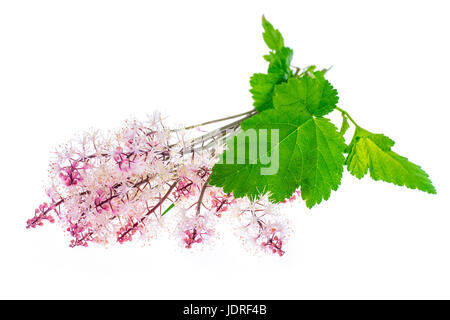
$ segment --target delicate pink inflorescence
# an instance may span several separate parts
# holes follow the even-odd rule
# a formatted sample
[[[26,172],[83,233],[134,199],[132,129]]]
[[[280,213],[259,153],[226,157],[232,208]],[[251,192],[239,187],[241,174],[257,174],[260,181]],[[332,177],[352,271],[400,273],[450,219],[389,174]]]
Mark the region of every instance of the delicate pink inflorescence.
[[[270,203],[266,194],[253,201],[247,198],[237,199],[218,188],[208,184],[210,174],[222,146],[217,144],[214,149],[201,147],[208,144],[206,139],[218,138],[207,134],[203,137],[191,138],[185,130],[171,130],[163,124],[160,115],[156,114],[145,122],[130,119],[123,128],[108,136],[102,136],[96,131],[82,135],[79,139],[61,147],[56,153],[56,159],[50,166],[51,186],[47,191],[51,204],[44,203],[36,209],[35,216],[27,221],[27,228],[42,226],[45,219],[53,224],[56,218],[71,238],[70,247],[87,246],[91,243],[103,244],[129,242],[137,238],[145,241],[154,238],[159,231],[168,230],[177,236],[182,247],[188,249],[201,247],[218,237],[218,223],[225,219],[233,224],[238,238],[260,250],[280,255],[284,254],[284,246],[288,230],[285,220],[280,213],[279,207]],[[202,130],[191,130],[197,134]],[[295,200],[295,195],[289,201]]]
[[[54,218],[50,215],[50,211],[56,208],[54,204],[48,205],[47,203],[43,203],[36,209],[35,210],[35,216],[32,218],[27,220],[27,228],[36,228],[36,226],[43,226],[43,220],[47,220],[51,223],[55,222]]]

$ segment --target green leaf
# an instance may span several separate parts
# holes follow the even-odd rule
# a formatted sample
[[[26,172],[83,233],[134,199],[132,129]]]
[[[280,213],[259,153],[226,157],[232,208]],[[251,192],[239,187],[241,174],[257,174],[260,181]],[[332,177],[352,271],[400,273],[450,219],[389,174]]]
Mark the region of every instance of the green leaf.
[[[393,140],[381,134],[373,134],[361,128],[357,128],[349,148],[349,154],[346,160],[347,168],[351,174],[360,179],[369,172],[372,179],[377,180],[381,180],[401,186],[405,186],[412,189],[416,189],[433,194],[437,193],[426,172],[421,169],[421,167],[411,162],[406,158],[399,155],[390,149],[395,145]]]
[[[284,83],[276,87],[273,102],[275,108],[287,107],[291,107],[296,109],[308,111],[311,115],[320,116],[326,115],[333,110],[338,102],[338,97],[337,92],[325,78],[313,78],[305,76],[300,78],[290,78],[287,83]]]
[[[350,127],[347,117],[343,114],[342,115],[342,122],[340,130],[340,134],[343,135],[346,133],[346,132]]]
[[[290,66],[292,60],[293,54],[293,50],[287,47],[283,47],[283,48],[276,52],[272,52],[264,56],[265,60],[269,62],[268,73],[282,73],[290,76],[292,73]]]
[[[327,71],[326,69],[321,69],[323,70],[317,70],[311,73],[309,76],[313,78],[317,78],[319,79],[326,80],[325,77],[325,75]]]
[[[271,73],[267,74],[257,73],[251,77],[250,82],[251,87],[250,91],[252,94],[255,109],[259,112],[273,107],[273,93],[275,85],[276,85],[285,80],[285,75],[280,73]]]
[[[332,190],[337,190],[341,180],[343,170],[345,145],[343,137],[337,132],[337,128],[326,118],[314,118],[304,110],[281,107],[277,109],[270,109],[256,115],[242,123],[243,132],[228,141],[228,150],[223,154],[222,163],[215,164],[211,178],[210,183],[223,188],[226,193],[232,192],[236,198],[247,196],[253,198],[269,191],[271,201],[280,202],[288,198],[300,187],[302,196],[309,208],[329,198]],[[278,142],[269,136],[268,143],[272,160],[270,164],[264,165],[260,155],[250,155],[250,151],[245,153],[243,164],[233,164],[227,163],[227,154],[243,145],[248,150],[250,142],[243,139],[252,129],[258,130],[263,129],[277,129],[279,134]],[[261,173],[261,168],[268,168],[275,163],[276,154],[279,155],[277,174],[267,175]],[[237,160],[234,154],[233,160]]]
[[[272,51],[267,55],[264,56],[265,60],[269,62],[268,73],[278,73],[285,74],[288,78],[292,73],[290,66],[293,55],[293,50],[290,48],[284,46],[284,41],[282,36],[280,32],[273,27],[264,17],[262,19],[264,31],[263,36],[264,40],[268,46]]]
[[[284,42],[283,38],[281,34],[278,30],[274,28],[270,22],[266,20],[264,16],[262,18],[262,23],[264,30],[263,37],[265,42],[269,48],[276,51],[281,50],[284,46]]]
[[[160,215],[163,216],[167,213],[172,209],[174,208],[175,204],[173,203]]]
[[[286,81],[292,74],[290,66],[293,54],[293,50],[284,46],[284,42],[280,32],[274,29],[273,26],[263,17],[263,23],[264,31],[263,36],[266,43],[272,51],[264,57],[269,63],[268,74],[264,74],[258,73],[253,75],[250,80],[251,89],[250,91],[253,97],[255,109],[261,112],[267,109],[273,108],[273,96],[274,88],[276,85]]]

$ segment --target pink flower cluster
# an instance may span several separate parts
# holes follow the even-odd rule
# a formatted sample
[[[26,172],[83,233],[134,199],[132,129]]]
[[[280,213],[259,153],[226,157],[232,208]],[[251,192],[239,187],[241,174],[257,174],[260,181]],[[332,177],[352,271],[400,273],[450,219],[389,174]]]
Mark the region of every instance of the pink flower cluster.
[[[114,160],[118,166],[119,170],[126,172],[130,170],[137,156],[135,152],[124,153],[121,147],[118,147],[113,153],[112,155]],[[132,141],[128,141],[128,145],[132,145]]]
[[[50,215],[50,211],[56,208],[55,204],[48,205],[47,203],[43,203],[36,209],[35,210],[35,216],[32,218],[27,220],[27,228],[35,228],[38,226],[43,226],[43,220],[47,220],[51,223],[55,222],[54,218]]]
[[[92,234],[83,224],[75,223],[75,224],[70,221],[68,221],[69,227],[68,226],[67,230],[69,233],[74,239],[71,240],[70,247],[82,246],[87,247],[88,245],[88,241],[92,241],[92,237],[91,239]]]
[[[162,230],[170,230],[177,236],[182,247],[189,249],[202,247],[218,237],[217,224],[225,220],[233,225],[239,238],[263,251],[283,255],[287,229],[286,220],[281,217],[279,207],[271,204],[265,196],[252,201],[248,198],[238,199],[218,188],[208,184],[211,171],[226,138],[223,132],[217,130],[198,137],[189,137],[195,130],[170,130],[164,123],[157,113],[145,122],[130,119],[124,127],[110,135],[103,136],[96,131],[84,134],[78,139],[60,147],[50,167],[51,183],[47,191],[51,205],[43,204],[36,209],[35,216],[27,221],[27,229],[43,225],[44,220],[53,223],[56,218],[71,239],[69,247],[87,247],[90,243],[107,244],[129,242],[137,238],[146,241],[153,238]],[[210,141],[219,141],[219,146]],[[56,212],[54,219],[50,212]]]
[[[281,256],[285,253],[282,249],[283,243],[283,241],[278,234],[280,232],[275,228],[271,228],[269,234],[266,239],[268,240],[262,242],[261,244],[263,248],[267,248],[268,249],[274,253],[276,253]]]
[[[79,170],[77,161],[70,161],[70,165],[62,168],[60,170],[59,176],[60,176],[66,186],[76,185],[83,180],[83,178]]]
[[[185,230],[185,237],[183,240],[186,245],[186,248],[191,248],[194,243],[201,243],[203,240],[203,234],[200,232],[195,228],[190,230]]]
[[[125,225],[126,226],[121,227],[119,231],[117,233],[117,241],[122,244],[123,243],[127,241],[132,241],[133,236],[138,230],[139,225],[137,223],[133,224],[130,222]]]
[[[268,200],[267,196],[264,196],[252,202],[248,198],[238,199],[236,204],[233,208],[233,213],[236,219],[237,225],[236,232],[244,242],[254,245],[254,250],[261,250],[282,256],[285,254],[285,250],[284,245],[290,233],[290,229],[280,209],[280,205],[274,205]]]

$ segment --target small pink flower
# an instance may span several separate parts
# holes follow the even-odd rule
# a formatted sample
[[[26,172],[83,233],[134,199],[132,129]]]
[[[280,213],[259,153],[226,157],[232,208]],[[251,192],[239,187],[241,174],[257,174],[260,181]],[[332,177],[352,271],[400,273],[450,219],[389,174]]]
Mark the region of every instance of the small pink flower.
[[[193,181],[187,178],[182,178],[178,183],[176,189],[173,194],[178,199],[183,197],[188,198],[195,194],[195,188],[196,186]]]
[[[139,229],[139,227],[137,223],[132,224],[134,223],[129,222],[123,227],[121,227],[117,234],[117,241],[121,244],[122,244],[128,241],[132,241],[133,236]]]
[[[282,202],[285,203],[289,202],[293,202],[298,199],[299,199],[301,195],[300,191],[295,191],[295,193],[288,199],[286,199]]]
[[[136,156],[133,152],[128,154],[124,153],[121,147],[117,147],[114,151],[113,154],[113,158],[117,164],[119,168],[119,170],[123,172],[127,172],[131,170],[136,158]]]
[[[80,246],[87,247],[88,245],[88,241],[92,241],[92,232],[89,231],[85,226],[80,223],[73,223],[69,220],[69,226],[67,230],[74,239],[72,241],[71,239],[70,247],[74,248],[75,247]]]
[[[43,203],[36,209],[35,210],[35,216],[32,218],[27,220],[27,229],[31,227],[31,228],[35,228],[38,226],[43,226],[43,220],[47,220],[51,223],[55,222],[54,218],[50,215],[49,216],[49,212],[55,208],[55,204],[48,205],[47,203]]]
[[[275,229],[277,228],[270,228],[269,234],[266,241],[261,243],[262,247],[267,249],[273,253],[278,254],[281,258],[285,253],[286,252],[282,250],[283,242],[281,238],[280,237],[279,232]]]
[[[76,161],[72,161],[70,166],[65,167],[61,168],[59,176],[60,176],[66,186],[68,186],[77,185],[79,181],[80,182],[84,180],[80,173],[78,166],[78,162]]]
[[[183,240],[185,244],[185,248],[189,248],[188,249],[192,248],[192,245],[196,243],[201,243],[203,240],[203,233],[199,232],[196,228],[192,228],[194,229],[184,231],[185,235],[185,236]]]
[[[219,218],[221,215],[221,213],[226,212],[229,208],[229,206],[235,203],[236,203],[236,201],[232,195],[233,194],[226,194],[221,191],[215,190],[210,192],[211,202],[212,206],[211,209],[215,211],[215,213]]]
[[[97,190],[97,195],[94,199],[94,203],[96,207],[97,212],[100,213],[103,211],[108,211],[110,207],[108,204],[108,202],[106,199],[105,192],[102,190]]]

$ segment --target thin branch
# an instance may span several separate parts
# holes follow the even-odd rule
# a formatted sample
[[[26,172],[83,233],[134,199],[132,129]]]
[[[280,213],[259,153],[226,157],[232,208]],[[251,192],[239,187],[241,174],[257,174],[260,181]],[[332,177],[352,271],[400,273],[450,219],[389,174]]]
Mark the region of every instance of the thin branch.
[[[196,213],[197,217],[199,215],[201,210],[201,206],[206,189],[209,183],[210,177],[208,177],[208,178],[205,182],[201,190],[201,191],[198,202],[197,201]]]
[[[187,130],[210,124],[211,124],[228,120],[243,116],[253,113],[257,110],[253,109],[252,110],[239,114],[222,118],[205,122],[198,124],[189,126],[182,129],[180,130]],[[179,131],[180,129],[178,130],[172,130],[175,131]]]

